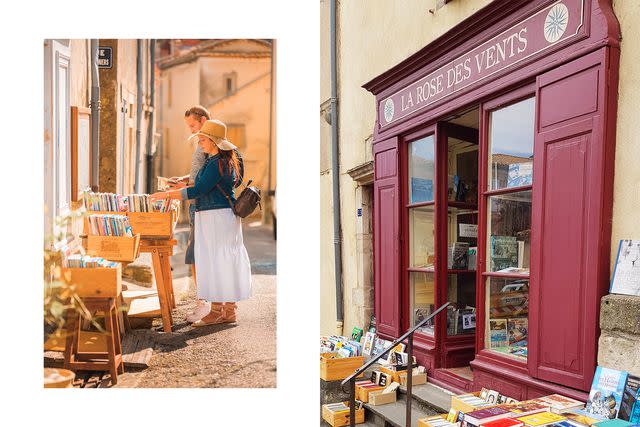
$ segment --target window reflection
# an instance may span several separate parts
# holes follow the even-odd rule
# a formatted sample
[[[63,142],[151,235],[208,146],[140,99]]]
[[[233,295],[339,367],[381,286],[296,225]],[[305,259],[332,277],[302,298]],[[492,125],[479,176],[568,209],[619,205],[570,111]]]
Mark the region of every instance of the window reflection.
[[[434,162],[435,158],[434,147],[434,136],[431,135],[422,139],[409,143],[409,200],[410,204],[432,201],[434,200]]]
[[[494,111],[490,113],[490,124],[489,139],[490,145],[489,188],[493,190],[497,189],[515,187],[532,184],[533,168],[534,129],[535,107],[535,98],[530,98]]]

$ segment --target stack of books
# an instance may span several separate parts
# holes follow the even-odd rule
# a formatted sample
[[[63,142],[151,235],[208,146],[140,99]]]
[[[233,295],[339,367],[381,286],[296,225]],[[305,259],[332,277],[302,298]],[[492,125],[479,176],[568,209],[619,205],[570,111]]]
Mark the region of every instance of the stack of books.
[[[131,212],[151,212],[155,211],[164,212],[168,211],[175,203],[171,200],[165,200],[159,201],[152,206],[148,194],[135,194],[123,195],[112,193],[96,193],[89,191],[84,191],[82,197],[83,205],[87,211]],[[177,200],[175,202],[180,203]]]
[[[97,267],[112,268],[116,268],[119,264],[118,262],[110,261],[100,257],[95,257],[86,255],[74,254],[67,257],[63,259],[63,266],[67,268],[93,268]]]
[[[362,346],[359,342],[344,336],[337,336],[333,335],[331,336],[322,336],[320,343],[320,352],[323,353],[333,352],[337,353],[336,357],[347,357],[362,356]]]
[[[102,236],[125,236],[132,237],[133,235],[128,216],[121,215],[101,214],[102,215],[95,214],[88,217],[89,227],[90,234]]]

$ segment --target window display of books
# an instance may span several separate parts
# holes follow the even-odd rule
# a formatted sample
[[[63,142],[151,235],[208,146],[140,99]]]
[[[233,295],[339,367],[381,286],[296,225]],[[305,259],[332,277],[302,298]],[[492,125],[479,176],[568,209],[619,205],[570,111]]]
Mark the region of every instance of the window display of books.
[[[528,317],[518,317],[520,318],[496,319],[489,319],[489,340],[491,350],[513,355],[526,357],[528,353],[527,349],[528,339]]]
[[[419,307],[414,309],[414,326],[421,322],[429,316],[433,311],[435,307],[433,304],[431,304],[425,307]],[[434,333],[434,322],[432,318],[421,328],[419,330],[425,333],[432,334]]]
[[[475,307],[467,306],[464,308],[457,308],[451,305],[447,307],[447,335],[453,335],[468,334],[475,333],[476,321]]]

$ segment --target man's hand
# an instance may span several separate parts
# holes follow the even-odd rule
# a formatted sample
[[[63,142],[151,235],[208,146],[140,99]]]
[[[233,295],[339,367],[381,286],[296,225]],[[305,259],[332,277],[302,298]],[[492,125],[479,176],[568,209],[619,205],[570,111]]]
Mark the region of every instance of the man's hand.
[[[179,189],[183,188],[187,186],[187,183],[183,181],[177,181],[173,182],[169,181],[168,183],[168,187],[171,189]]]

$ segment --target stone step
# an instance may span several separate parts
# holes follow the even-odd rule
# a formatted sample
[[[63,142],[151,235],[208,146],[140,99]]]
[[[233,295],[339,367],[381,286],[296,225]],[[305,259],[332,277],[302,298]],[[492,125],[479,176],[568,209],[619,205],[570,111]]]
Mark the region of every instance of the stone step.
[[[374,425],[385,426],[387,425],[399,427],[405,427],[406,405],[406,395],[398,392],[398,401],[384,405],[374,406],[369,404],[365,404],[366,411],[365,420],[374,420]],[[426,407],[416,400],[412,399],[411,427],[418,427],[418,419],[423,418],[441,413],[429,407]]]
[[[451,399],[452,393],[440,387],[430,383],[419,385],[412,387],[412,398],[422,405],[440,413],[448,413],[451,406]],[[399,390],[403,395],[406,395],[406,386],[401,386]]]

